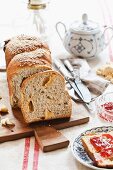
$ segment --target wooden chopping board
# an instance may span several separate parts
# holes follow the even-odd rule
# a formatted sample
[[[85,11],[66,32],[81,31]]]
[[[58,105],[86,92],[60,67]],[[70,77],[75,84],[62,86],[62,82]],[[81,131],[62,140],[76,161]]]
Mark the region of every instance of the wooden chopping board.
[[[58,130],[65,128],[71,127],[77,125],[79,125],[85,123],[89,121],[89,117],[87,113],[87,111],[80,103],[80,105],[73,103],[73,113],[70,119],[66,119],[54,120],[44,122],[34,123],[30,125],[28,125],[25,123],[20,109],[12,109],[10,105],[9,98],[9,94],[7,85],[7,81],[5,79],[1,81],[0,82],[0,96],[3,98],[0,100],[0,104],[5,104],[8,108],[9,114],[2,116],[1,119],[7,117],[11,119],[15,124],[15,127],[12,129],[0,126],[0,143],[3,142],[14,140],[25,137],[33,136],[35,133],[35,136],[38,141],[40,146],[41,146],[42,150],[46,152],[49,151],[64,147],[68,146],[69,142]],[[46,136],[46,141],[45,138],[45,134]],[[48,133],[48,137],[47,135]]]

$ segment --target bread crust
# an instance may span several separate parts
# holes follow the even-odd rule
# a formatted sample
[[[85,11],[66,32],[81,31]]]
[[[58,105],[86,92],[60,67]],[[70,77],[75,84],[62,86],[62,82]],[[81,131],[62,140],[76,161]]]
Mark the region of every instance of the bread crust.
[[[64,78],[59,72],[51,70],[47,70],[47,71],[36,73],[32,75],[23,81],[21,88],[21,99],[20,104],[23,115],[26,123],[36,122],[37,121],[41,121],[55,119],[66,118],[70,118],[72,111],[72,105],[71,96],[70,98],[69,94],[65,89],[65,80]],[[43,74],[49,74],[54,75],[52,74],[60,76],[62,80],[62,81],[64,84],[64,88],[65,92],[67,95],[69,99],[68,104],[68,108],[70,109],[70,113],[68,113],[60,115],[58,113],[58,115],[54,117],[54,116],[50,118],[51,117],[45,117],[44,119],[40,118],[35,118],[31,120],[26,119],[26,115],[25,110],[22,105],[23,105],[24,97],[23,92],[28,83],[29,82],[34,78],[37,76],[40,77],[38,76],[43,76]]]
[[[32,75],[23,81],[21,88],[22,91],[23,89],[28,82],[29,81],[37,75],[40,76],[44,74],[44,73],[48,73],[58,75],[62,78],[62,80],[64,83],[65,85],[65,79],[64,78],[59,72],[51,70],[47,70],[49,71],[45,71],[37,73],[36,73]]]
[[[47,44],[43,42],[39,39],[36,37],[21,35],[11,38],[12,39],[6,41],[4,49],[5,53],[7,70],[7,77],[9,90],[10,98],[10,102],[13,108],[14,107],[20,107],[24,116],[23,103],[23,97],[22,92],[24,88],[28,83],[30,81],[36,76],[43,76],[47,73],[48,74],[52,74],[53,76],[51,79],[51,81],[53,77],[53,79],[54,75],[60,76],[61,83],[58,84],[58,86],[62,84],[62,88],[63,86],[64,90],[62,93],[62,101],[64,102],[61,108],[58,104],[60,97],[59,92],[58,96],[58,102],[55,97],[55,99],[51,108],[51,100],[48,101],[50,102],[46,106],[52,110],[52,112],[48,110],[44,110],[47,108],[42,109],[45,111],[43,113],[45,116],[44,120],[56,119],[65,118],[70,118],[72,111],[72,104],[71,99],[68,93],[65,89],[65,80],[63,76],[58,72],[52,70],[52,68],[51,63],[52,65],[51,57],[51,53]],[[29,123],[37,121],[43,121],[43,118],[32,118],[30,117],[31,120],[27,119],[25,119],[26,123]],[[49,93],[50,94],[52,89],[52,94],[51,96],[55,94],[53,90],[51,87]],[[59,83],[59,78],[55,82],[57,83],[58,80]],[[58,108],[56,108],[56,103],[58,106]],[[57,114],[57,109],[59,109],[58,112]],[[39,99],[39,104],[40,102],[40,97]],[[54,87],[56,87],[56,83],[55,85]],[[58,90],[59,91],[59,88],[57,88]],[[60,109],[62,112],[59,111]],[[54,80],[53,83],[54,86]],[[62,104],[61,100],[60,101]]]
[[[111,160],[108,159],[110,158],[105,158],[100,155],[99,152],[98,153],[90,142],[90,138],[93,137],[97,137],[103,134],[104,133],[100,133],[100,134],[91,135],[87,135],[83,136],[81,140],[84,148],[89,157],[93,160],[94,164],[95,165],[99,167],[106,168],[113,168],[113,161]],[[111,134],[113,137],[113,132],[109,132],[106,134]],[[96,159],[98,158],[99,160]]]
[[[18,76],[23,69],[23,73],[25,69],[28,70],[32,69],[32,68],[37,70],[37,72],[44,70],[50,70],[51,68],[51,62],[49,60],[51,57],[51,55],[49,51],[45,49],[38,49],[36,50],[31,52],[27,52],[20,54],[16,55],[10,62],[7,68],[7,76],[9,91],[10,99],[12,107],[13,105],[13,96],[15,92],[14,93],[13,81],[12,83],[14,76],[18,75],[16,76]]]
[[[15,73],[16,71],[17,73],[19,69],[22,68],[29,67],[37,65],[48,65],[46,66],[51,67],[51,59],[49,62],[49,60],[51,57],[50,52],[49,54],[48,50],[42,49],[44,50],[37,49],[39,50],[36,50],[32,52],[27,52],[20,54],[17,55],[12,59],[7,68],[7,74],[10,74],[8,75]]]
[[[6,68],[7,67],[12,58],[16,55],[21,53],[33,51],[40,48],[41,49],[45,49],[49,51],[50,52],[48,45],[42,41],[38,38],[33,36],[20,35],[15,37],[14,37],[9,40],[6,42],[4,50],[5,50]],[[51,59],[50,57],[50,61],[51,63]]]
[[[22,71],[23,68],[21,68],[19,69],[15,72],[12,72],[10,75],[9,73],[7,77],[8,83],[8,87],[9,91],[10,101],[12,107],[20,107],[19,103],[18,103],[15,105],[13,101],[13,97],[15,92],[14,89],[13,84],[11,80],[13,80],[14,76],[16,76],[17,75],[18,77],[18,72],[17,71]],[[36,68],[37,70],[37,72],[41,70],[51,70],[51,67],[43,65],[39,65],[35,64],[37,65],[27,66],[26,67],[27,71],[28,70],[32,68]]]
[[[90,158],[95,162],[95,159],[93,153],[91,152],[90,151],[87,144],[85,142],[83,137],[82,139],[82,143],[85,150]]]

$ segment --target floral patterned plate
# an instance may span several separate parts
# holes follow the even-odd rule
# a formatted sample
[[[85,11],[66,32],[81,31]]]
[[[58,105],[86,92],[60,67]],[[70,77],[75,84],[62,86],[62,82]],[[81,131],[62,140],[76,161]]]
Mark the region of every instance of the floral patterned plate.
[[[105,168],[100,168],[95,166],[94,164],[93,166],[93,161],[90,159],[85,151],[83,146],[82,145],[81,139],[84,135],[94,133],[92,134],[97,134],[102,132],[106,132],[104,133],[108,132],[113,131],[113,126],[101,126],[103,127],[99,127],[93,128],[82,133],[76,138],[74,140],[71,147],[72,148],[72,152],[75,158],[82,164],[90,168],[97,170],[109,170]]]

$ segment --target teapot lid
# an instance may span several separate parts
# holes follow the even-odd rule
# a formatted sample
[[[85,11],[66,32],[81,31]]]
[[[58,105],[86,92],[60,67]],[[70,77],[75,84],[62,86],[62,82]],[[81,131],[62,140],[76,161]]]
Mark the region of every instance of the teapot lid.
[[[72,31],[82,34],[94,34],[98,32],[99,32],[99,25],[96,23],[92,21],[88,20],[88,15],[87,14],[83,14],[82,17],[82,23],[78,21],[75,21],[71,26]]]

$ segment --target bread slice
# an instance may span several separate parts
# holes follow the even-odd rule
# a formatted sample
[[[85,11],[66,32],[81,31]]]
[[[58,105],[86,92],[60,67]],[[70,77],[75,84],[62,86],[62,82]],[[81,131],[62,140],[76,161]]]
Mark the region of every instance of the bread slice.
[[[12,38],[6,41],[4,49],[5,52],[6,66],[7,67],[12,58],[16,55],[21,53],[33,51],[40,48],[41,49],[45,49],[49,51],[50,53],[48,45],[41,40],[37,37],[28,35],[20,35],[18,36],[12,37]]]
[[[21,89],[21,98],[20,103],[22,112],[26,123],[31,123],[31,122],[47,120],[51,119],[64,118],[69,118],[71,115],[72,110],[72,106],[71,99],[68,93],[65,89],[65,81],[62,75],[55,71],[50,70],[38,73],[37,73],[25,79],[22,84]]]
[[[95,165],[99,167],[106,168],[113,168],[113,131],[106,133],[100,133],[96,135],[87,135],[83,136],[81,140],[85,150],[89,156],[94,162]],[[95,142],[93,141],[96,141],[96,144],[94,144]]]
[[[16,55],[10,62],[7,68],[7,76],[9,91],[10,98],[10,102],[12,107],[19,107],[20,93],[20,87],[22,83],[23,80],[33,74],[41,71],[50,70],[51,68],[51,55],[49,51],[45,49],[37,49],[37,50],[30,52],[26,52]]]

